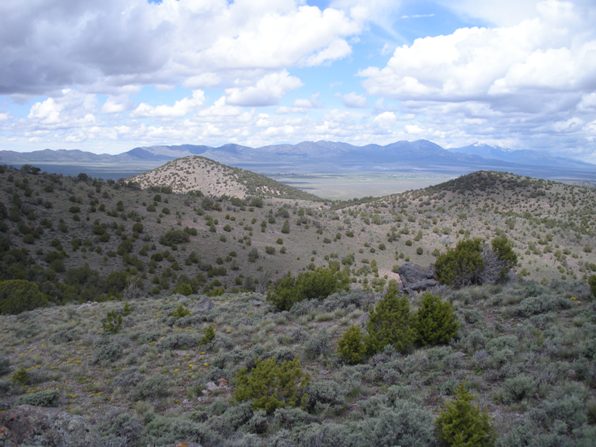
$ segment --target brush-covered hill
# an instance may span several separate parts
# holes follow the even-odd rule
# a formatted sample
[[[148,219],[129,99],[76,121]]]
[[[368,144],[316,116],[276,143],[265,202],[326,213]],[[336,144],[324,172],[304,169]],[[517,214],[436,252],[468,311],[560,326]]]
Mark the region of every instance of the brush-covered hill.
[[[304,447],[369,446],[438,447],[434,422],[460,383],[466,383],[476,404],[486,411],[496,434],[497,447],[594,446],[596,417],[594,303],[583,286],[567,282],[545,286],[518,281],[507,285],[465,288],[458,291],[444,291],[441,297],[453,305],[460,325],[455,339],[444,345],[417,347],[404,354],[389,348],[356,365],[345,364],[337,354],[338,341],[352,324],[365,329],[369,313],[381,295],[360,291],[336,294],[326,299],[301,302],[287,312],[275,312],[262,294],[227,294],[216,297],[176,295],[155,299],[77,305],[40,309],[15,316],[0,316],[0,432],[4,446],[33,445],[59,445],[79,447],[122,446],[146,446],[263,447],[275,445]],[[258,361],[297,362],[308,381],[302,389],[305,397],[292,406],[268,412],[236,398],[242,369],[253,371]],[[122,321],[118,331],[107,331],[103,324],[110,315],[121,315]],[[269,390],[272,376],[265,369],[254,389]],[[279,390],[295,379],[290,368],[273,389]],[[420,307],[421,297],[410,297],[412,310]]]
[[[596,193],[594,189],[488,172],[473,174],[438,186],[358,203],[331,204],[301,200],[210,197],[137,188],[129,184],[93,179],[86,176],[72,177],[3,168],[0,173],[0,280],[23,279],[36,282],[52,303],[105,299],[112,297],[163,296],[177,290],[211,294],[267,289],[268,284],[286,274],[333,263],[348,269],[355,288],[382,290],[390,279],[399,280],[398,268],[407,261],[426,266],[433,264],[438,254],[465,238],[479,237],[489,241],[501,232],[512,240],[519,259],[518,275],[539,281],[575,279],[584,280],[596,270],[594,212]]]
[[[170,192],[168,188],[141,190],[127,183],[46,174],[29,167],[19,170],[0,167],[0,298],[16,291],[31,301],[43,296],[47,305],[15,315],[0,315],[0,440],[4,445],[135,446],[155,445],[250,446],[367,446],[371,445],[438,446],[433,424],[459,383],[466,382],[477,404],[487,411],[495,429],[498,446],[592,445],[596,435],[594,304],[586,280],[596,272],[594,208],[596,204],[594,189],[483,171],[426,189],[355,203],[334,204],[264,197],[258,200]],[[470,236],[489,240],[502,232],[512,241],[519,258],[518,279],[508,283],[451,290],[445,287],[433,291],[453,305],[459,326],[455,338],[438,347],[415,343],[406,353],[387,348],[351,366],[337,355],[339,339],[353,324],[366,331],[369,314],[406,260],[428,267],[443,250]],[[349,274],[351,291],[297,304],[288,311],[276,312],[263,293],[273,279],[332,263]],[[271,372],[266,366],[294,360],[308,377],[296,406],[267,412],[236,396],[239,385],[261,389]],[[407,299],[413,313],[423,306],[423,297],[413,292]],[[243,381],[242,370],[253,371],[262,364],[254,383]]]
[[[243,199],[249,196],[284,198],[284,199],[321,200],[315,196],[250,171],[227,166],[204,157],[196,156],[190,156],[171,161],[160,167],[143,174],[128,179],[144,189],[151,188],[170,188],[173,192],[180,193],[194,192],[199,191],[205,195],[217,197],[225,196]]]

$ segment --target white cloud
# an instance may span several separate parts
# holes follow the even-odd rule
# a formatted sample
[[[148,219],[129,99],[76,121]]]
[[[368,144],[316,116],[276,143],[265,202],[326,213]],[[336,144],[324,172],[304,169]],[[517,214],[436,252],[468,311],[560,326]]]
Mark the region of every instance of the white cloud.
[[[183,98],[177,101],[172,105],[160,105],[154,106],[144,103],[139,104],[132,113],[132,116],[141,117],[181,117],[186,115],[204,104],[205,98],[205,93],[201,90],[194,90],[191,97]]]
[[[291,75],[285,70],[283,71],[269,74],[263,77],[253,85],[245,87],[231,88],[225,90],[226,96],[226,103],[230,105],[245,106],[267,106],[277,104],[285,93],[302,85],[301,79]]]
[[[4,112],[0,112],[0,121],[7,121],[10,117],[10,115],[9,114]]]
[[[342,101],[346,107],[355,108],[363,108],[367,106],[367,98],[354,92],[350,92],[342,96]]]
[[[415,124],[408,124],[404,126],[404,128],[405,132],[411,135],[419,135],[424,133],[424,129],[423,129],[419,126]]]
[[[373,120],[373,122],[381,126],[382,127],[389,127],[393,126],[397,122],[397,118],[395,113],[390,111],[385,111],[375,116]]]
[[[540,16],[509,27],[485,28],[461,28],[451,34],[417,39],[410,45],[404,45],[396,49],[384,68],[371,67],[360,72],[365,79],[364,84],[369,93],[398,98],[453,100],[485,98],[498,95],[524,95],[531,89],[566,90],[584,90],[592,86],[596,77],[596,34],[592,29],[592,18],[596,18],[595,14],[576,9],[570,3],[546,1],[540,4]]]
[[[76,1],[44,0],[25,2],[18,0],[2,0],[0,7],[0,94],[31,93],[52,94],[65,86],[83,88],[102,93],[123,86],[154,84],[185,85],[190,88],[203,88],[240,77],[252,81],[255,70],[277,71],[295,66],[316,65],[343,58],[352,52],[347,39],[362,32],[364,21],[339,8],[320,8],[306,5],[303,0],[286,0],[268,1],[238,0],[231,2],[224,0],[164,0],[159,3],[150,3],[146,0],[102,0],[80,0]]]
[[[28,115],[28,119],[38,121],[43,124],[56,124],[60,122],[60,113],[63,107],[52,98],[48,98],[43,101],[33,104]]]
[[[128,101],[127,98],[108,97],[104,103],[101,110],[104,113],[119,113],[127,109],[128,105],[127,104]]]

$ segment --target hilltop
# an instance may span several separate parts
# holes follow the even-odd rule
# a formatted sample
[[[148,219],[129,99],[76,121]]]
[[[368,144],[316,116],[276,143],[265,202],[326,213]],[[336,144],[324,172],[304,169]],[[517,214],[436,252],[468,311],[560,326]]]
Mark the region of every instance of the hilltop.
[[[162,166],[140,175],[127,179],[131,182],[138,184],[142,189],[155,188],[170,188],[174,193],[200,192],[207,196],[218,197],[225,196],[243,199],[250,196],[320,201],[320,199],[315,196],[291,187],[250,171],[230,167],[206,158],[198,156],[190,156],[171,161]]]

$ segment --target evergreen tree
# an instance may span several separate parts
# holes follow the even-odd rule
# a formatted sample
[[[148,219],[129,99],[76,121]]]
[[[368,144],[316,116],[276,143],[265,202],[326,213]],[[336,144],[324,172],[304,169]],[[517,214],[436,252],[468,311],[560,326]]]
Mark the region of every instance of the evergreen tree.
[[[447,402],[435,422],[438,438],[446,445],[450,447],[492,447],[495,443],[495,434],[488,413],[480,409],[479,407],[472,404],[472,397],[471,393],[467,391],[462,384],[457,388],[454,400]]]

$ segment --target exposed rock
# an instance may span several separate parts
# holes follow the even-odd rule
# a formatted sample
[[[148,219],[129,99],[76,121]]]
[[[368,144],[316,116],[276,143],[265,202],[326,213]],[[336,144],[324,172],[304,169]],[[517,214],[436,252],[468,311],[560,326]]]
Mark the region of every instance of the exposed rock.
[[[28,405],[20,405],[0,414],[0,445],[7,447],[13,447],[25,445],[37,445],[63,447],[99,447],[101,443],[97,434],[83,417],[69,414],[57,409],[36,407]]]
[[[400,276],[403,290],[407,292],[414,291],[422,291],[437,286],[438,282],[435,278],[434,268],[432,266],[428,267],[424,267],[408,262],[407,262],[399,268],[398,272]]]

